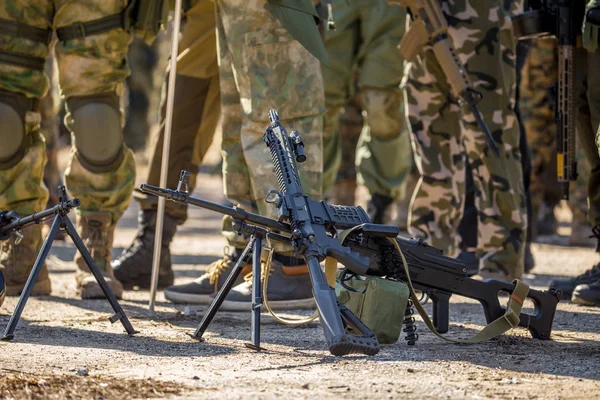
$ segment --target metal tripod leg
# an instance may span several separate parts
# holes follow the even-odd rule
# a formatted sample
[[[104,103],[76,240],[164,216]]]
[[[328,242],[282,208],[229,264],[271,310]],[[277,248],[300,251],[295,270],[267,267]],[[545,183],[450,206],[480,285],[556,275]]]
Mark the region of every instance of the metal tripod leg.
[[[89,269],[95,278],[113,309],[115,313],[109,320],[112,323],[120,321],[129,335],[137,333],[131,324],[112,291],[98,268],[94,262],[90,254],[76,230],[67,216],[59,216],[64,227],[67,233],[71,238],[76,247],[84,259]]]
[[[252,327],[252,344],[247,346],[253,349],[259,351],[261,350],[260,343],[260,315],[262,303],[261,267],[261,260],[262,238],[258,235],[254,241],[252,258],[253,260],[253,264],[252,309],[251,325]]]
[[[192,336],[197,339],[201,339],[226,297],[232,288],[243,267],[248,261],[248,256],[253,250],[253,246],[256,240],[256,236],[251,236],[250,241],[237,261],[222,287],[219,291],[206,312],[198,327]]]
[[[6,328],[4,335],[1,339],[3,341],[11,341],[14,337],[14,332],[19,321],[24,308],[31,294],[34,285],[44,264],[46,257],[47,257],[53,242],[59,232],[60,226],[60,217],[57,215],[54,220],[49,233],[43,244],[40,252],[35,262],[16,307]]]

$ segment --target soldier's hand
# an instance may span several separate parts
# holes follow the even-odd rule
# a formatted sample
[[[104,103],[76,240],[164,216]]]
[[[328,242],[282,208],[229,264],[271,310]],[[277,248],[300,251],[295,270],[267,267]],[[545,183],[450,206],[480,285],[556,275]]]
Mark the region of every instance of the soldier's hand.
[[[583,47],[590,51],[597,51],[599,47],[600,25],[600,7],[596,7],[589,9],[586,15],[583,28]]]

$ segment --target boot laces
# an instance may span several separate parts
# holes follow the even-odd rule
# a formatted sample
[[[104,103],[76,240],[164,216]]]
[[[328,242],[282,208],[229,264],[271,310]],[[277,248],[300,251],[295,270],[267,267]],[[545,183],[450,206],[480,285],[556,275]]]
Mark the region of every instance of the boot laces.
[[[216,262],[211,265],[207,272],[209,279],[209,283],[214,286],[215,292],[219,290],[218,286],[219,279],[223,272],[230,268],[231,262],[230,257],[226,256],[216,261]]]

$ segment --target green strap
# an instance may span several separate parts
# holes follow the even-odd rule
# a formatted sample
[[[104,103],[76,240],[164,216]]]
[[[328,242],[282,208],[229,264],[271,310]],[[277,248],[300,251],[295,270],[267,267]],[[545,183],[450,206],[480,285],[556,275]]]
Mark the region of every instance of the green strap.
[[[0,17],[0,34],[2,34],[19,38],[24,38],[36,42],[49,44],[52,38],[52,29],[48,28],[46,29],[34,27],[20,22],[2,19]]]
[[[460,340],[448,338],[440,334],[437,330],[426,312],[420,303],[412,284],[406,260],[395,238],[387,238],[392,242],[399,253],[402,259],[404,269],[410,291],[410,295],[414,305],[420,315],[428,328],[437,336],[444,340],[455,343],[478,343],[487,341],[506,332],[519,325],[520,319],[520,314],[524,300],[527,296],[529,289],[528,285],[519,280],[514,280],[515,288],[511,294],[506,309],[506,313],[486,326],[481,331],[471,338],[467,340]]]
[[[56,31],[58,39],[62,41],[70,40],[78,38],[83,38],[87,36],[95,35],[119,28],[127,29],[125,8],[123,12],[87,22],[80,22],[64,27],[58,28]]]
[[[0,63],[4,63],[35,70],[40,71],[44,71],[45,67],[46,60],[43,58],[11,53],[5,52],[0,50]]]

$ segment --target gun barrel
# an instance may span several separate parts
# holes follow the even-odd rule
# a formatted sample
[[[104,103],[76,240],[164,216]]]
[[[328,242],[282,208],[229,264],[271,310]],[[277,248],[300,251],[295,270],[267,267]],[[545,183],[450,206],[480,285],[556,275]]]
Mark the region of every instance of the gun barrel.
[[[162,188],[147,184],[142,184],[140,188],[142,192],[166,198],[166,199],[182,203],[189,204],[233,217],[234,219],[246,221],[260,226],[269,228],[284,232],[291,232],[291,227],[287,224],[279,222],[273,219],[249,212],[237,207],[230,207],[193,197],[185,193],[170,189]]]
[[[68,212],[72,209],[77,207],[80,205],[80,201],[78,198],[74,198],[60,203],[51,208],[38,213],[33,214],[26,217],[20,218],[0,228],[0,234],[10,232],[14,230],[19,229],[31,224],[38,223],[44,219],[51,216],[56,214],[58,212]]]

